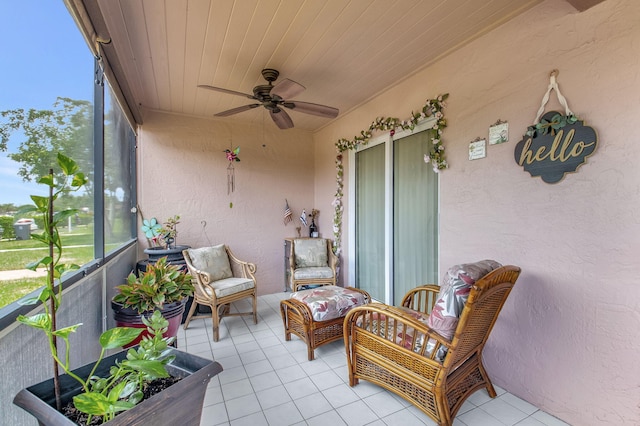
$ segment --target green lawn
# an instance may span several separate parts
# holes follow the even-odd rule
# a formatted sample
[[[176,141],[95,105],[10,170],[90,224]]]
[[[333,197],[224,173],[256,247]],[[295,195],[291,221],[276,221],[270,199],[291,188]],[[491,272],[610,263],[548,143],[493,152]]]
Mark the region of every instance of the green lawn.
[[[24,265],[38,260],[48,255],[48,248],[42,243],[34,239],[28,240],[0,240],[0,271],[17,270],[26,269]],[[62,263],[75,263],[79,265],[85,264],[94,258],[93,240],[92,229],[78,228],[69,234],[60,233],[63,246],[63,254]],[[34,278],[25,278],[14,280],[0,280],[0,307],[4,307],[35,290],[44,286],[46,281],[46,276]]]
[[[72,245],[93,245],[93,235],[91,231],[86,229],[80,229],[70,234],[60,233],[61,238],[63,245],[67,246]],[[38,248],[45,247],[44,244],[37,240],[33,239],[27,240],[0,240],[0,250],[9,250],[29,248]],[[39,231],[34,231],[35,235]]]
[[[1,308],[13,302],[39,288],[44,286],[46,282],[46,277],[41,277],[37,278],[27,278],[16,280],[8,280],[0,281],[0,308]]]
[[[48,255],[48,248],[39,241],[32,239],[28,240],[0,240],[0,271],[20,270],[25,269],[25,265],[38,260]],[[94,253],[92,228],[78,227],[71,233],[60,233],[63,246],[63,256],[60,263],[83,265],[94,259]],[[0,308],[5,306],[39,288],[45,285],[46,276],[36,278],[26,278],[15,280],[0,280]],[[113,250],[123,244],[119,243],[106,244],[105,251]]]
[[[0,271],[25,269],[25,265],[41,258],[48,254],[48,248],[39,241],[33,239],[29,240],[4,240],[0,241]],[[93,235],[86,232],[86,229],[81,229],[71,234],[61,234],[61,238],[64,249],[62,262],[67,263],[75,263],[79,265],[84,264],[93,259]],[[84,246],[82,247],[73,247],[75,246]]]
[[[25,269],[26,264],[40,259],[48,254],[48,248],[37,248],[39,249],[20,250],[4,252],[0,253],[0,271]],[[83,247],[79,247],[65,248],[61,259],[61,263],[74,263],[80,265],[86,264],[93,259],[93,246],[87,246]]]

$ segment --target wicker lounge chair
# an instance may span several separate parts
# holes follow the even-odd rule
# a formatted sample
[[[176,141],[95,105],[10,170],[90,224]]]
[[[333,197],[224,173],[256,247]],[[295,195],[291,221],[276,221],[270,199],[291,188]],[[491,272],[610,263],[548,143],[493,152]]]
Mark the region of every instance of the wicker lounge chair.
[[[291,251],[289,258],[291,275],[291,288],[293,292],[298,291],[300,287],[305,286],[336,285],[336,270],[338,262],[337,256],[333,253],[331,240],[319,238],[301,238],[292,240]]]
[[[503,305],[520,273],[520,268],[513,266],[499,266],[470,285],[468,295],[451,339],[446,338],[429,327],[428,314],[439,309],[438,305],[443,297],[437,293],[442,289],[435,285],[422,286],[411,291],[405,296],[402,307],[394,307],[378,303],[372,303],[352,309],[344,319],[344,334],[350,386],[356,385],[361,378],[388,389],[415,405],[440,425],[451,425],[458,410],[467,397],[480,388],[486,388],[491,397],[495,397],[496,393],[482,363],[482,353],[484,345]]]
[[[183,250],[183,254],[195,287],[194,300],[184,324],[185,331],[192,319],[209,317],[208,314],[194,316],[197,304],[211,307],[211,314],[213,330],[213,338],[216,343],[219,339],[219,324],[223,316],[244,315],[252,315],[254,324],[257,324],[257,286],[255,276],[256,268],[255,264],[239,260],[226,245]],[[247,312],[230,312],[230,304],[245,298],[251,298],[252,310]]]

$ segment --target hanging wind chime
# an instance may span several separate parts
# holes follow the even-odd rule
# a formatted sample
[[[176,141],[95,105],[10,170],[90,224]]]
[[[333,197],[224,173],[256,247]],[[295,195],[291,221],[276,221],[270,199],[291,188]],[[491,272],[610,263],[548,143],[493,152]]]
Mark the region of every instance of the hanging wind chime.
[[[227,167],[227,191],[230,198],[229,208],[233,208],[233,203],[231,200],[231,195],[235,190],[235,170],[233,164],[235,162],[240,162],[238,155],[240,151],[240,147],[238,146],[233,150],[227,149],[224,151],[229,164]]]

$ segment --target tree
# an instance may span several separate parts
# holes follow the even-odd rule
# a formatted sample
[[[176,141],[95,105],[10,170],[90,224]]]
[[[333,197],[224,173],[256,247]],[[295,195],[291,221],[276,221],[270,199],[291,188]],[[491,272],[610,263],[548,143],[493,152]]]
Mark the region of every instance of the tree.
[[[12,203],[2,203],[4,204],[0,204],[0,215],[7,215],[12,214],[16,212],[18,208]]]
[[[47,175],[48,171],[57,161],[56,157],[58,152],[75,159],[81,169],[88,171],[89,183],[84,187],[90,196],[93,192],[93,118],[93,109],[90,101],[76,100],[64,97],[58,97],[51,110],[22,109],[22,108],[0,111],[0,151],[7,151],[9,138],[13,136],[25,138],[19,144],[17,152],[8,154],[9,158],[21,164],[18,170],[18,174],[25,181],[37,181]],[[64,179],[62,175],[57,175],[56,180]]]

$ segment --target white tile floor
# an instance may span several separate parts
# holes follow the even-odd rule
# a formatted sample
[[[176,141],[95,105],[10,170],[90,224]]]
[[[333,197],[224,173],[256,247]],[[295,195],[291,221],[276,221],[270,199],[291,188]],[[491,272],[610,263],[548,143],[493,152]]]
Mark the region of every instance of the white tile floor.
[[[254,326],[250,316],[226,317],[222,323],[219,342],[212,342],[211,319],[192,321],[187,331],[180,329],[177,346],[187,352],[218,361],[225,370],[211,380],[205,397],[201,426],[223,425],[277,426],[288,425],[403,425],[435,425],[433,421],[415,407],[378,386],[362,381],[354,387],[349,387],[343,342],[337,341],[316,349],[316,359],[308,362],[306,345],[294,335],[289,343],[285,341],[279,306],[280,300],[287,297],[287,292],[258,297],[258,324]],[[497,387],[498,397],[492,400],[484,390],[477,391],[465,402],[454,421],[454,426],[492,426],[507,425],[530,426],[562,426],[567,424]],[[249,310],[242,300],[237,308]]]

